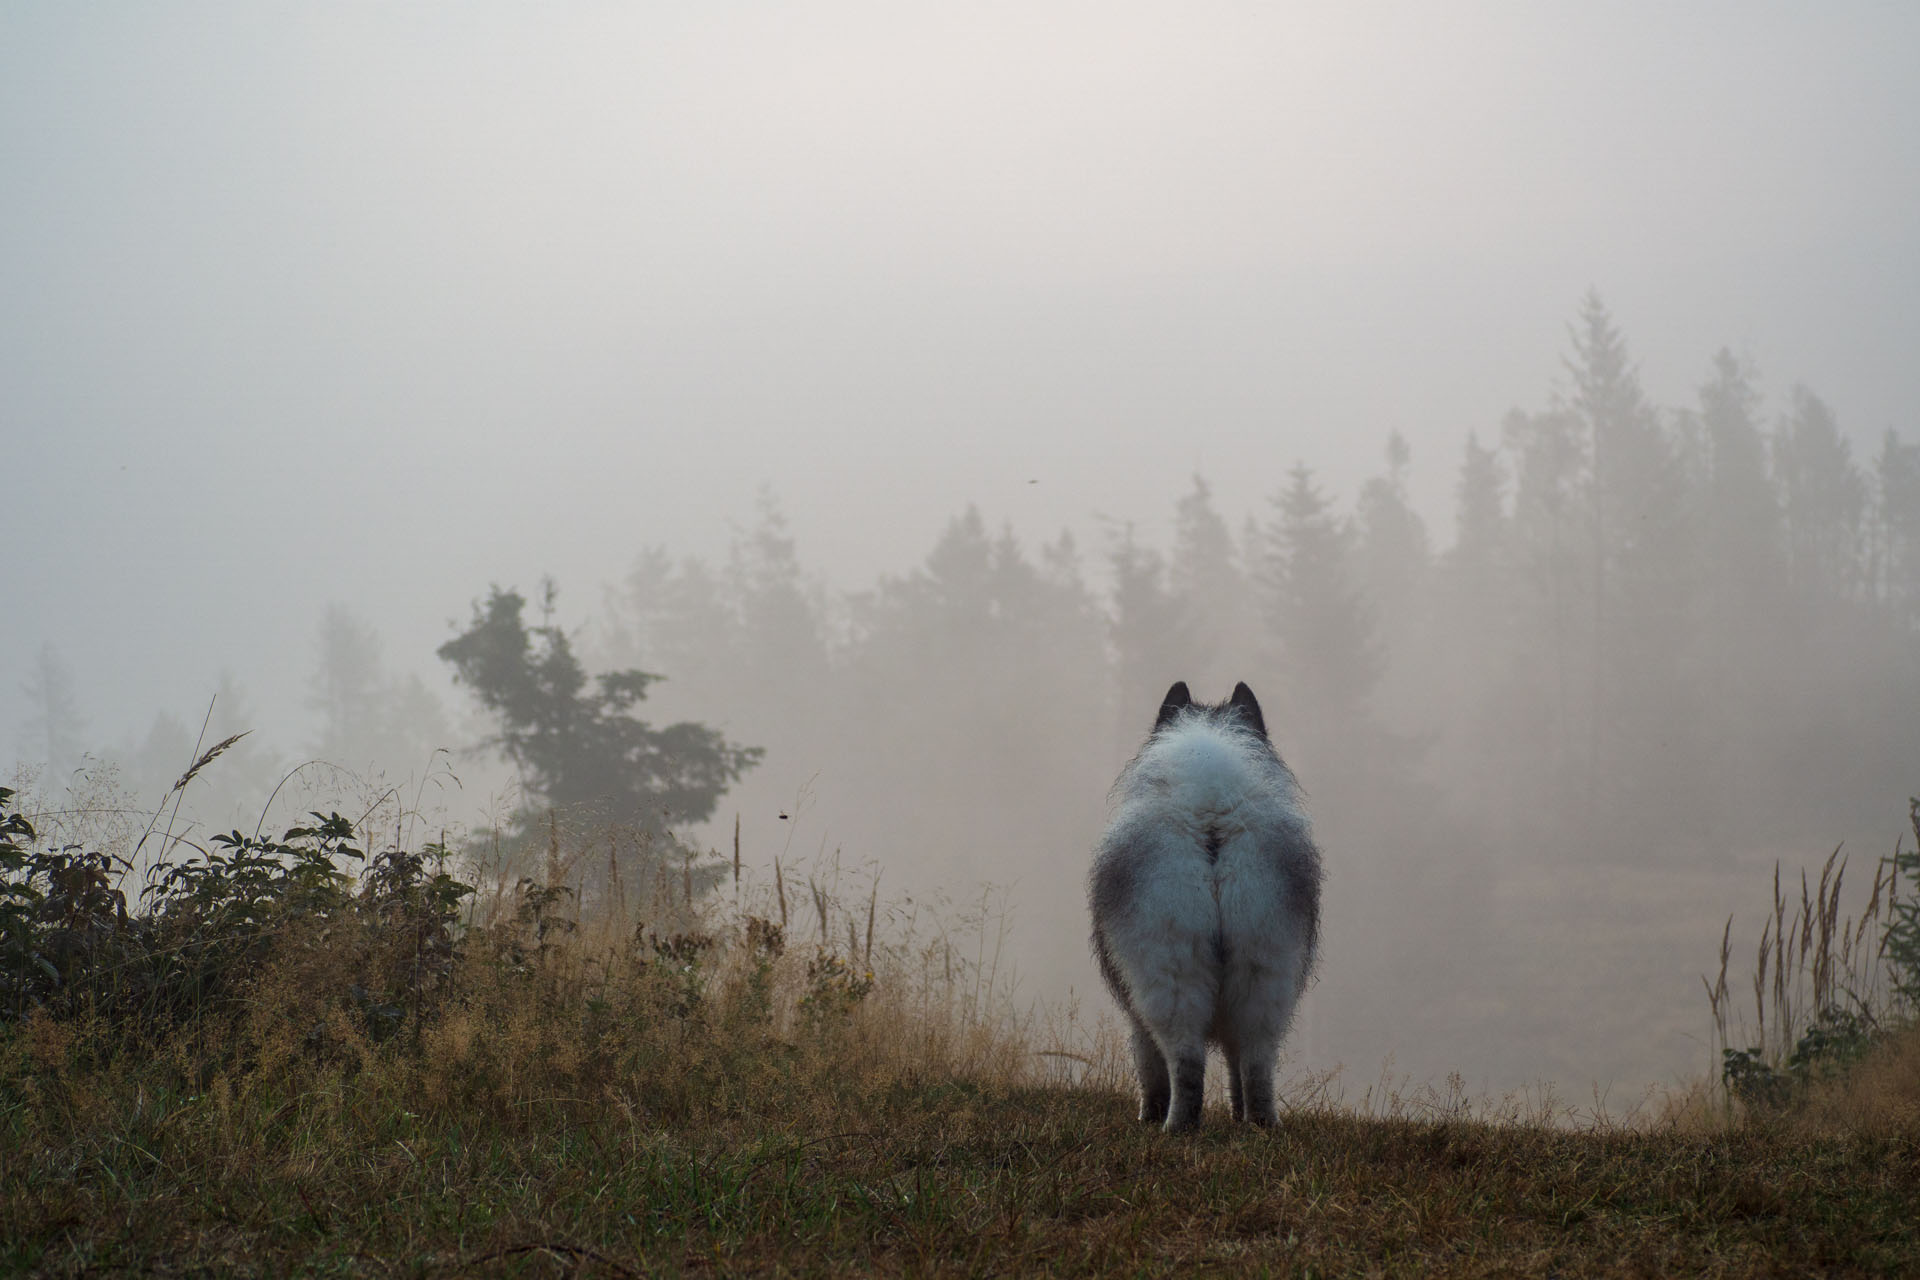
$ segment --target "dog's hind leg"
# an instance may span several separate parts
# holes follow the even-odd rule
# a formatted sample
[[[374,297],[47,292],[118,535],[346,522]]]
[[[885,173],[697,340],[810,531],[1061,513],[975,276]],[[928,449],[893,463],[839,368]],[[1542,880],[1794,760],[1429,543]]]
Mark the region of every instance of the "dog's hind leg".
[[[1278,1123],[1274,1087],[1277,1045],[1263,1044],[1250,1047],[1240,1054],[1232,1089],[1235,1099],[1235,1119],[1245,1119],[1259,1126],[1272,1126]]]
[[[1170,1055],[1172,1080],[1172,1098],[1165,1126],[1167,1132],[1189,1131],[1198,1128],[1204,1103],[1205,1042],[1197,1037],[1182,1045]]]
[[[1161,1125],[1167,1120],[1171,1100],[1171,1084],[1167,1061],[1151,1034],[1137,1016],[1129,1012],[1132,1028],[1132,1049],[1141,1092],[1139,1119],[1142,1123]]]

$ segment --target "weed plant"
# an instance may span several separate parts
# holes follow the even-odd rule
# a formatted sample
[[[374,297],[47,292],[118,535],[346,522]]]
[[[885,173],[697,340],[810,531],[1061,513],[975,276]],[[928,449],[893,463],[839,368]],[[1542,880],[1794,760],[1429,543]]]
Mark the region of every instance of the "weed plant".
[[[1892,854],[1878,862],[1866,902],[1856,915],[1844,916],[1841,901],[1848,864],[1838,847],[1825,859],[1815,880],[1802,871],[1798,901],[1783,891],[1779,865],[1774,870],[1772,911],[1761,930],[1752,970],[1752,1022],[1741,1021],[1728,982],[1733,917],[1722,931],[1718,975],[1706,984],[1720,1057],[1722,1103],[1750,1112],[1776,1113],[1805,1105],[1817,1092],[1830,1096],[1875,1051],[1906,1055],[1920,986],[1920,799],[1908,810],[1917,844],[1911,850],[1898,841]]]

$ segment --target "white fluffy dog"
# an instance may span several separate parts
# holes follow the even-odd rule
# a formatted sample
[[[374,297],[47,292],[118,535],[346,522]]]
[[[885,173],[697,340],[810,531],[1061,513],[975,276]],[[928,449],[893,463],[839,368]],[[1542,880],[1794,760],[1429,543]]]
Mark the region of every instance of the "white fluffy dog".
[[[1140,1119],[1178,1132],[1200,1123],[1207,1043],[1220,1045],[1228,1067],[1233,1116],[1263,1125],[1275,1124],[1274,1075],[1276,1054],[1316,959],[1322,869],[1295,779],[1269,741],[1258,702],[1244,682],[1223,705],[1194,704],[1184,681],[1170,688],[1147,742],[1114,784],[1114,815],[1096,851],[1089,884],[1093,945],[1103,976],[1129,1019],[1142,1096]]]

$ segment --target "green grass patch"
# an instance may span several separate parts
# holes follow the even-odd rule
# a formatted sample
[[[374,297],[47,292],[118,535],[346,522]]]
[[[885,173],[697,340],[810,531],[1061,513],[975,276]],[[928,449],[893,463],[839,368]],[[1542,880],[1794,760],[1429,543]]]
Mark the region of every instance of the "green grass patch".
[[[1570,1132],[1535,1126],[1368,1119],[1328,1111],[1293,1115],[1274,1133],[1227,1125],[1219,1115],[1194,1139],[1172,1139],[1134,1124],[1129,1100],[1108,1091],[898,1083],[825,1103],[819,1093],[767,1098],[732,1115],[662,1125],[635,1111],[532,1098],[521,1114],[409,1113],[349,1085],[285,1099],[154,1098],[137,1089],[88,1100],[84,1123],[14,1096],[6,1102],[0,1225],[8,1268],[44,1273],[437,1275],[880,1274],[916,1275],[1435,1274],[1619,1275],[1910,1274],[1920,1263],[1920,1142],[1910,1133],[1809,1135],[1783,1126],[1715,1132]]]

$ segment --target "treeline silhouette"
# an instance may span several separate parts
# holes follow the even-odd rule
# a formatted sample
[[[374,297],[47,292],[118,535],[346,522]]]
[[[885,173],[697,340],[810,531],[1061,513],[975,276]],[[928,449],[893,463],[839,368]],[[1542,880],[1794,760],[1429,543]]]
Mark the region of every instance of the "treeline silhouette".
[[[1171,536],[1159,544],[1118,523],[1092,548],[1066,534],[1034,547],[970,509],[954,517],[921,561],[858,592],[830,590],[803,557],[770,492],[721,563],[645,549],[575,639],[583,670],[637,673],[630,712],[653,724],[705,726],[764,755],[721,797],[708,829],[693,814],[665,815],[681,839],[724,847],[738,817],[747,858],[839,856],[907,892],[1006,885],[1020,931],[1014,954],[1039,995],[1090,982],[1081,881],[1110,783],[1176,678],[1214,699],[1246,679],[1261,697],[1277,746],[1300,774],[1328,861],[1326,967],[1296,1044],[1332,1043],[1351,1062],[1417,1035],[1445,1067],[1524,1061],[1496,1043],[1564,1041],[1562,1054],[1525,1059],[1524,1070],[1591,1078],[1594,1039],[1646,1034],[1642,1008],[1599,988],[1673,979],[1661,1050],[1621,1071],[1684,1053],[1693,984],[1731,904],[1700,873],[1816,860],[1843,838],[1871,836],[1870,858],[1890,847],[1920,772],[1920,447],[1888,430],[1872,457],[1857,459],[1831,408],[1804,386],[1768,405],[1755,371],[1724,350],[1704,362],[1693,403],[1656,406],[1641,387],[1625,339],[1597,296],[1588,296],[1573,318],[1555,395],[1464,442],[1445,547],[1408,497],[1409,445],[1389,432],[1382,466],[1348,505],[1325,491],[1306,459],[1245,459],[1274,468],[1269,499],[1252,512],[1224,512],[1202,476],[1170,480]],[[325,620],[311,702],[321,726],[312,751],[351,769],[415,770],[435,746],[471,747],[501,730],[483,716],[454,723],[420,682],[387,674],[372,630],[337,608]],[[167,785],[192,750],[188,726],[163,718],[129,760]],[[225,778],[255,805],[285,765],[248,739]],[[1623,951],[1620,916],[1705,887],[1701,897]],[[215,737],[249,727],[236,689],[216,703]]]
[[[1607,309],[1590,295],[1572,324],[1561,393],[1541,410],[1511,412],[1494,437],[1469,436],[1459,467],[1451,545],[1437,550],[1407,494],[1408,446],[1397,433],[1351,512],[1336,507],[1304,462],[1277,476],[1271,502],[1237,524],[1196,476],[1175,499],[1172,544],[1152,547],[1122,526],[1092,564],[1070,537],[1029,549],[970,510],[953,520],[919,567],[853,595],[816,586],[770,497],[723,567],[646,551],[607,601],[609,622],[596,644],[606,664],[667,674],[655,695],[769,751],[749,791],[787,798],[818,771],[817,792],[858,802],[832,811],[833,835],[880,859],[907,840],[959,870],[990,874],[1073,858],[1114,766],[1137,742],[1164,687],[1182,677],[1211,697],[1246,678],[1269,705],[1277,742],[1304,779],[1320,819],[1374,843],[1449,845],[1636,862],[1750,847],[1779,849],[1832,838],[1835,811],[1893,821],[1920,765],[1920,447],[1888,432],[1879,455],[1862,468],[1826,404],[1802,387],[1769,417],[1752,371],[1724,350],[1710,361],[1695,405],[1650,404]]]
[[[809,570],[770,495],[723,565],[647,550],[605,599],[605,624],[587,643],[600,665],[662,672],[654,715],[704,719],[767,753],[721,808],[742,814],[750,848],[838,849],[931,885],[1011,884],[1037,992],[1086,979],[1081,880],[1108,786],[1175,678],[1214,698],[1246,679],[1263,699],[1277,745],[1302,778],[1328,858],[1328,965],[1303,1033],[1363,1062],[1394,1033],[1425,1036],[1456,1065],[1485,1061],[1474,1035],[1560,1041],[1552,1071],[1602,1071],[1572,1028],[1599,1010],[1541,1010],[1602,997],[1569,994],[1570,970],[1622,962],[1584,895],[1623,876],[1615,907],[1700,888],[1699,873],[1806,860],[1857,834],[1891,842],[1920,772],[1920,447],[1891,433],[1863,465],[1826,404],[1803,387],[1768,409],[1753,370],[1724,350],[1706,362],[1695,403],[1656,407],[1641,387],[1625,339],[1596,296],[1574,316],[1556,395],[1467,440],[1458,464],[1450,545],[1438,546],[1408,495],[1409,446],[1397,433],[1350,508],[1326,493],[1306,461],[1276,468],[1270,500],[1254,512],[1223,512],[1201,476],[1171,487],[1172,537],[1157,546],[1122,524],[1096,549],[1063,536],[1034,548],[964,511],[916,567],[857,593],[830,592]],[[1659,1049],[1618,1068],[1632,1073],[1684,1050],[1687,991],[1729,903],[1714,897],[1640,944],[1641,961],[1675,986]],[[1480,990],[1481,1014],[1433,988]],[[1536,885],[1503,903],[1502,885]]]

